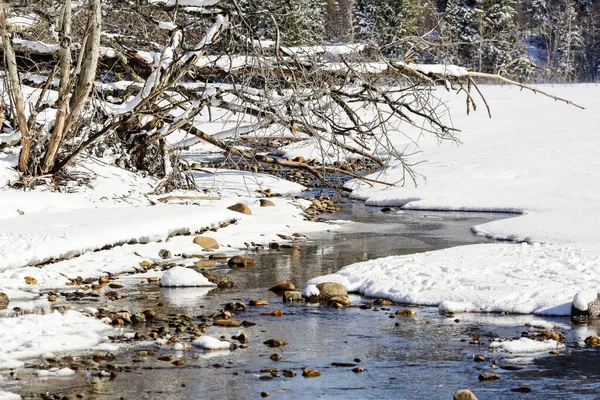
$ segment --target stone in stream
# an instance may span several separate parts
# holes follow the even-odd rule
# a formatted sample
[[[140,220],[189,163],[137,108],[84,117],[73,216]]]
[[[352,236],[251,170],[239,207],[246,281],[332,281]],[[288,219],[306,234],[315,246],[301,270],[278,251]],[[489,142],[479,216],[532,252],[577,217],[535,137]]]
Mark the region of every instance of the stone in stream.
[[[287,343],[281,340],[277,339],[270,339],[264,342],[263,343],[269,347],[279,347],[287,345]]]
[[[321,375],[320,371],[309,368],[304,368],[303,371],[302,376],[306,378],[310,378],[317,377],[321,376]]]
[[[252,215],[251,209],[245,204],[243,203],[238,203],[228,207],[226,207],[230,210],[240,213],[248,215]]]
[[[199,272],[212,283],[216,284],[218,288],[232,288],[234,285],[233,279],[228,275],[222,274],[218,272],[214,271],[204,270],[206,269],[201,269],[197,272]]]
[[[139,312],[132,315],[131,316],[131,322],[134,324],[146,323],[146,316],[141,312]]]
[[[246,311],[247,308],[245,304],[241,302],[230,302],[232,303],[228,303],[225,305],[225,309],[226,311],[230,311],[239,312]]]
[[[205,236],[196,236],[192,242],[200,246],[204,249],[210,250],[212,249],[216,249],[220,248],[218,243],[215,239]]]
[[[490,372],[485,371],[480,374],[478,378],[481,381],[500,380],[500,376],[498,374]]]
[[[258,299],[256,300],[251,300],[249,303],[249,305],[254,307],[257,306],[268,306],[269,304],[267,300]]]
[[[289,236],[290,235],[280,234],[276,234],[277,236],[283,240],[293,240],[293,237]]]
[[[518,387],[516,388],[512,388],[511,390],[512,392],[523,393],[528,393],[532,392],[532,391],[531,387],[523,385],[523,386]]]
[[[0,310],[5,309],[7,308],[10,301],[8,297],[5,293],[1,292],[0,293]]]
[[[598,336],[590,336],[585,339],[585,344],[589,346],[595,347],[600,345],[600,337]]]
[[[342,284],[335,282],[324,282],[317,285],[316,286],[319,291],[319,294],[308,297],[308,301],[313,303],[318,302],[325,303],[329,300],[336,297],[349,297],[346,288]]]
[[[269,290],[276,293],[282,293],[286,291],[295,291],[295,286],[291,283],[280,283],[270,288]]]
[[[304,299],[301,292],[293,291],[285,291],[283,294],[283,301],[286,302],[292,302],[303,303]]]
[[[241,322],[235,320],[227,319],[217,319],[213,321],[213,325],[215,326],[226,327],[239,327],[241,324]]]
[[[600,318],[600,294],[593,290],[587,290],[578,293],[573,300],[571,308],[571,315],[572,319],[596,319]]]
[[[476,396],[469,390],[465,389],[461,389],[463,390],[458,390],[454,395],[453,400],[478,400]]]
[[[273,353],[275,354],[272,354],[269,358],[274,361],[280,361],[282,359],[282,355],[278,353]]]
[[[343,307],[352,305],[348,297],[346,296],[336,296],[328,300],[327,304],[331,306],[336,307],[336,305],[342,306]]]
[[[246,267],[253,266],[257,263],[254,259],[247,257],[238,255],[229,259],[228,264],[229,268],[242,268]]]

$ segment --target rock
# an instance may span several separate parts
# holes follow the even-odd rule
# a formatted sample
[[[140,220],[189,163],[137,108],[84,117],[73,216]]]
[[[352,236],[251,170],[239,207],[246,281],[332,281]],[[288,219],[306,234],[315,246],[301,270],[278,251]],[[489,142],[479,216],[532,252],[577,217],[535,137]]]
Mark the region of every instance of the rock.
[[[364,368],[360,367],[355,367],[357,368],[353,368],[352,371],[355,373],[360,373],[364,372]]]
[[[228,303],[225,305],[225,309],[226,311],[230,311],[239,312],[246,311],[247,308],[245,304],[241,302],[230,302],[232,303]]]
[[[347,297],[348,295],[346,288],[342,284],[335,282],[325,282],[317,285],[317,289],[319,290],[318,301],[325,302],[332,298],[337,297]]]
[[[271,201],[266,199],[260,199],[260,206],[263,207],[272,207],[276,205]]]
[[[147,280],[148,283],[158,283],[160,282],[160,278],[158,277],[148,277]],[[94,286],[93,284],[92,286]]]
[[[30,285],[34,285],[37,284],[37,280],[34,278],[30,276],[27,276],[23,279],[25,279],[26,284]]]
[[[383,207],[380,211],[385,213],[393,211],[393,208],[389,207]]]
[[[305,159],[303,156],[298,156],[294,158],[293,157],[292,161],[300,163],[305,163],[306,160]]]
[[[283,294],[283,301],[286,302],[295,302],[300,303],[304,302],[304,299],[301,292],[293,291],[285,291]]]
[[[236,336],[234,336],[231,338],[238,341],[242,344],[245,344],[249,342],[249,340],[248,336],[246,332],[243,332]]]
[[[270,244],[269,242],[268,248],[269,246],[269,250],[278,250],[280,246],[279,244],[275,242],[271,242]]]
[[[595,319],[600,318],[600,294],[592,290],[587,290],[579,293],[574,297],[571,308],[571,315],[572,319]]]
[[[228,258],[228,257],[226,253],[214,253],[216,254],[212,254],[209,256],[209,260],[224,260]]]
[[[291,235],[295,238],[308,238],[308,236],[304,234],[300,233],[295,233]]]
[[[244,214],[248,215],[252,215],[251,209],[245,204],[243,203],[238,203],[228,207],[226,207],[230,210]]]
[[[512,392],[523,393],[528,393],[532,392],[532,391],[531,387],[527,386],[524,385],[516,388],[512,388],[511,390]]]
[[[392,302],[386,299],[377,299],[374,303],[377,305],[381,306],[392,305]]]
[[[48,294],[47,300],[50,302],[56,302],[57,300],[57,296],[52,294],[50,294],[49,296]]]
[[[243,320],[245,321],[242,321],[241,325],[246,328],[251,327],[256,325],[256,323],[255,323],[247,320]]]
[[[270,395],[270,393],[268,392],[261,392],[261,397],[266,398],[264,397],[269,397]]]
[[[172,361],[173,357],[172,355],[165,355],[157,357],[158,360],[163,361]]]
[[[211,282],[215,284],[220,288],[232,288],[234,285],[233,279],[228,275],[223,274],[213,271],[203,270],[198,271],[207,279]]]
[[[200,246],[204,249],[208,249],[209,250],[213,249],[217,249],[220,247],[219,246],[218,242],[214,239],[209,237],[203,236],[196,236],[192,242]]]
[[[131,322],[134,324],[145,323],[146,321],[146,317],[143,313],[139,312],[132,315],[131,316]]]
[[[595,347],[600,345],[600,337],[598,336],[590,336],[585,339],[585,344],[589,346]]]
[[[500,378],[500,376],[498,374],[490,372],[485,371],[480,374],[478,378],[480,381],[499,380]]]
[[[416,315],[416,311],[409,309],[400,309],[395,312],[395,315],[404,316],[412,316]]]
[[[239,327],[241,324],[241,322],[235,320],[227,319],[217,319],[213,321],[213,325],[215,326],[226,327]]]
[[[276,234],[277,236],[283,240],[293,240],[293,237],[289,236],[290,235],[280,234]]]
[[[249,303],[249,305],[254,307],[255,306],[268,306],[268,304],[269,304],[267,300],[257,299],[259,300],[251,300]]]
[[[145,318],[148,320],[152,320],[156,318],[157,314],[155,311],[151,310],[146,310],[141,313],[145,316]]]
[[[304,368],[303,371],[302,376],[306,378],[310,378],[317,377],[321,376],[321,373],[317,370],[316,370],[309,368]]]
[[[462,389],[463,390],[458,390],[454,395],[453,400],[478,400],[477,398],[470,390]]]
[[[280,361],[282,359],[282,355],[278,353],[273,353],[275,354],[272,354],[269,358],[274,361]]]
[[[8,297],[5,293],[1,292],[0,293],[0,310],[5,309],[7,308],[10,301]]]
[[[194,266],[203,268],[207,268],[214,267],[216,264],[216,260],[211,259],[207,260],[204,259],[194,262]]]
[[[283,370],[282,372],[283,376],[287,378],[292,378],[297,376],[296,372],[291,370]]]
[[[172,258],[172,254],[169,250],[165,249],[161,249],[159,252],[159,257],[163,259],[168,259]]]
[[[269,313],[264,313],[260,315],[266,316],[270,316],[281,317],[283,314],[282,310],[278,309],[275,310]]]
[[[483,354],[478,354],[474,356],[474,361],[477,362],[483,362],[487,361],[487,359],[485,355]]]
[[[335,305],[333,304],[338,304],[342,306],[349,306],[352,304],[347,296],[336,296],[328,300],[328,305],[333,306]]]
[[[287,291],[295,291],[295,286],[291,283],[280,283],[270,288],[269,290],[276,293],[281,293]]]
[[[277,339],[270,339],[264,342],[263,343],[269,347],[279,347],[287,345],[287,343],[281,340]]]
[[[182,366],[186,363],[182,360],[180,359],[177,360],[172,362],[173,365],[178,366]]]
[[[246,267],[253,266],[257,263],[256,262],[255,260],[251,258],[237,255],[229,259],[228,264],[230,268],[242,268]]]

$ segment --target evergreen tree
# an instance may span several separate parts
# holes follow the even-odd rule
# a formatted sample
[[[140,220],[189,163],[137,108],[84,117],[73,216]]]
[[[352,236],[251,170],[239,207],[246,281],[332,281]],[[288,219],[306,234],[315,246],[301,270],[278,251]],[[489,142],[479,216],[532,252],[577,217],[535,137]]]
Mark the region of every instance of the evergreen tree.
[[[324,36],[324,4],[322,0],[241,0],[240,5],[253,30],[261,40],[276,40],[278,33],[282,44],[290,46],[303,45],[313,45],[322,43]]]
[[[362,40],[382,48],[384,54],[395,56],[402,56],[409,45],[401,40],[409,36],[416,35],[418,32],[417,22],[418,8],[418,4],[416,0],[356,0],[355,5],[355,25],[357,29],[357,36]]]

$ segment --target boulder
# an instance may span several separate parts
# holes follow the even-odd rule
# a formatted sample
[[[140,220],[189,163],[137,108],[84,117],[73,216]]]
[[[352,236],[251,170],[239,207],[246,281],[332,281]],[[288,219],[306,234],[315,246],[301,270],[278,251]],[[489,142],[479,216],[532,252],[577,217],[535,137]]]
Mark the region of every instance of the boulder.
[[[278,284],[270,288],[269,290],[276,293],[282,293],[288,291],[295,291],[295,286],[291,283],[278,283]]]
[[[233,205],[228,207],[226,207],[230,210],[244,214],[248,215],[252,215],[251,209],[245,204],[243,203],[237,203]]]
[[[304,302],[304,299],[301,292],[293,291],[285,291],[283,294],[283,301],[286,302],[297,302],[301,303]]]
[[[336,282],[325,282],[317,285],[317,289],[319,290],[319,301],[327,301],[335,297],[348,297],[347,291],[344,285]]]
[[[571,315],[572,319],[596,319],[600,318],[600,293],[594,290],[587,290],[579,293],[573,299],[571,310]]]
[[[161,249],[159,252],[159,257],[163,259],[168,259],[172,258],[172,254],[169,250],[165,249]]]
[[[454,395],[453,400],[477,400],[477,398],[470,390],[462,389],[463,390],[458,390]]]
[[[2,292],[0,292],[0,310],[2,309],[6,309],[8,306],[10,300],[6,294]]]
[[[243,268],[255,265],[256,261],[254,259],[247,257],[237,255],[229,259],[228,264],[230,268]]]
[[[214,271],[210,271],[202,269],[198,271],[207,279],[211,282],[217,285],[218,288],[232,288],[234,285],[233,279],[228,275],[222,274]]]
[[[260,199],[260,206],[263,207],[272,207],[276,205],[271,201],[266,199]]]
[[[213,250],[211,249],[216,249],[220,248],[218,243],[215,239],[205,236],[196,236],[193,241],[196,244],[200,246],[204,249]]]

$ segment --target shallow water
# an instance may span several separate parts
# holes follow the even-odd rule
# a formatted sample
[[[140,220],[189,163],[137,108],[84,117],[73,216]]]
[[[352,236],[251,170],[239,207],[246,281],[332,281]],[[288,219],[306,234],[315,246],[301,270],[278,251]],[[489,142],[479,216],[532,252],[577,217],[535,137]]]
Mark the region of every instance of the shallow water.
[[[99,398],[136,398],[185,399],[189,398],[228,399],[260,398],[260,392],[269,392],[272,398],[296,399],[337,398],[450,399],[456,390],[469,387],[480,399],[529,398],[562,399],[600,399],[599,351],[578,348],[578,343],[596,327],[572,329],[568,318],[544,319],[563,328],[571,354],[499,359],[498,365],[517,362],[525,368],[518,371],[491,368],[491,362],[474,363],[473,354],[489,354],[487,345],[468,344],[474,336],[489,337],[519,337],[533,316],[517,316],[460,314],[450,317],[440,315],[435,307],[411,307],[418,312],[414,318],[390,318],[399,305],[367,309],[350,308],[340,309],[311,305],[288,305],[267,289],[279,282],[293,282],[300,290],[308,279],[337,271],[350,263],[395,254],[405,254],[489,241],[471,234],[470,228],[474,225],[509,215],[472,213],[399,212],[381,213],[378,208],[368,208],[359,203],[351,203],[333,218],[358,221],[342,233],[330,232],[303,244],[300,252],[262,252],[256,255],[258,265],[246,269],[230,270],[225,264],[218,269],[231,274],[236,284],[235,289],[166,289],[145,283],[142,279],[130,290],[127,298],[110,305],[114,309],[144,309],[160,306],[163,313],[202,315],[221,309],[225,303],[262,298],[269,301],[269,307],[250,307],[234,317],[239,320],[250,320],[258,325],[245,329],[249,336],[249,348],[232,351],[204,352],[194,349],[179,353],[168,347],[157,347],[151,343],[133,348],[118,356],[116,364],[129,367],[92,396]],[[27,379],[26,374],[20,393],[71,393],[87,383],[81,376],[67,379],[56,378],[45,382]],[[141,349],[156,350],[156,355],[171,354],[185,361],[185,365],[180,367],[135,354]],[[260,371],[274,368],[297,372],[297,377],[265,379],[271,374]],[[240,329],[210,327],[207,335],[230,337],[238,333]],[[500,373],[500,381],[480,382],[478,376],[483,370]],[[268,348],[261,342],[272,338],[282,339],[289,344],[279,348]],[[321,371],[321,377],[303,378],[300,371],[305,366]],[[332,363],[352,363],[365,369],[363,373],[352,373],[353,367],[332,366]],[[522,385],[530,386],[533,391],[527,395],[510,391]],[[261,315],[278,308],[284,310],[282,318]],[[353,303],[359,304],[371,299],[352,296]],[[268,356],[279,352],[283,358],[273,362]]]

